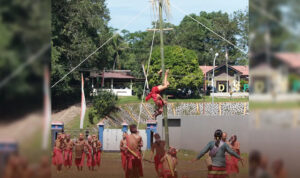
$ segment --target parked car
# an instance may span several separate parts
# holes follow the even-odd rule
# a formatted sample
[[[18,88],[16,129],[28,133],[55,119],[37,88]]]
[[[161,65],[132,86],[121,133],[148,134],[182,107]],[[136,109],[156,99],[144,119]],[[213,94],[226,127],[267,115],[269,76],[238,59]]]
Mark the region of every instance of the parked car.
[[[169,98],[175,98],[173,99],[178,98],[182,99],[185,98],[192,98],[195,94],[195,92],[190,88],[180,88],[178,89],[167,89],[165,92],[166,96],[167,94]]]

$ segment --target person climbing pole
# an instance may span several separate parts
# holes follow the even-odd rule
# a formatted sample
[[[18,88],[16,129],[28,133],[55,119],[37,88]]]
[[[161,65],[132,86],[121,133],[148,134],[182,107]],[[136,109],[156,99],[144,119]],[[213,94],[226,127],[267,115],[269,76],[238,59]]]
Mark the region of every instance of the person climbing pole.
[[[155,103],[156,107],[156,109],[153,114],[152,117],[156,119],[156,117],[163,113],[163,106],[167,104],[167,103],[162,97],[160,93],[168,88],[170,84],[169,83],[167,79],[168,77],[169,70],[170,69],[166,70],[163,82],[163,84],[161,85],[156,86],[152,87],[151,91],[146,97],[146,101],[147,101],[152,98]],[[158,72],[160,76],[162,74],[162,70],[161,70]]]

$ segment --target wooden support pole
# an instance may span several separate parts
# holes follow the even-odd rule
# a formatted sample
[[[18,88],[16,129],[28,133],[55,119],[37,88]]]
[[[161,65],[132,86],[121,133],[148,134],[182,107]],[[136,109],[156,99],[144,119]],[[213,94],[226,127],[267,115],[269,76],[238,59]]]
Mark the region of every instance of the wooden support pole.
[[[163,0],[159,0],[159,19],[160,39],[160,51],[161,55],[162,73],[162,80],[164,80],[165,74],[165,69],[164,56],[164,52],[163,35],[163,17],[162,13],[163,7]],[[168,122],[167,109],[167,105],[164,105],[163,110],[163,118],[164,120],[165,136],[166,147],[168,150],[169,146],[169,137]],[[166,100],[166,96],[164,93],[163,96],[164,100]]]

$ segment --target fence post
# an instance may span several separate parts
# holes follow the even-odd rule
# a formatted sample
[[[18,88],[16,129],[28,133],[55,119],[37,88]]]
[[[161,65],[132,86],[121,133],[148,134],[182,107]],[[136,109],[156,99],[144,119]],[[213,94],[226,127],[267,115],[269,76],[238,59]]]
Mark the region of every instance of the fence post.
[[[219,103],[219,115],[222,115],[222,110],[221,103]]]
[[[104,144],[103,141],[104,124],[104,123],[105,122],[101,121],[97,124],[98,128],[98,137],[103,146]],[[102,149],[103,149],[103,147],[102,145]]]
[[[57,122],[52,122],[51,127],[51,146],[52,146],[51,148],[55,147],[54,146],[55,141],[57,138],[58,133],[62,133],[64,129],[64,123],[59,121],[55,121]]]
[[[147,124],[146,132],[147,136],[147,149],[151,149],[153,138],[153,133],[156,133],[157,131],[157,121],[153,120],[147,120],[146,124]]]
[[[14,140],[10,140],[6,139],[4,140],[0,140],[0,171],[1,173],[4,172],[5,165],[6,165],[9,158],[11,154],[19,153],[18,152],[18,143]],[[0,176],[1,178],[1,174]]]

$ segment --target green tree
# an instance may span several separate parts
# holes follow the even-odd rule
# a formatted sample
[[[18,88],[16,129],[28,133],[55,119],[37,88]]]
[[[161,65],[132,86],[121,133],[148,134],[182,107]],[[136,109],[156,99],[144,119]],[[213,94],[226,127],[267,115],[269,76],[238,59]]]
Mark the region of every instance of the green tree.
[[[109,13],[104,0],[70,1],[64,1],[56,0],[52,2],[52,53],[51,66],[52,64],[51,78],[52,84],[60,79],[68,72],[76,66],[90,54],[105,42],[108,38],[112,36],[112,33],[107,25],[109,20],[110,20]],[[76,96],[79,98],[81,96],[76,94],[80,88],[80,76],[78,70],[75,70],[69,75],[58,85],[52,88],[52,98],[61,98],[65,96]],[[80,66],[80,69],[92,68],[102,69],[110,65],[113,61],[107,46],[105,46],[96,53]],[[53,101],[58,101],[54,99]]]
[[[197,55],[194,51],[184,48],[179,47],[181,46],[165,46],[165,65],[166,69],[170,69],[170,71],[168,79],[170,83],[170,88],[175,89],[183,87],[189,87],[193,88],[198,87],[201,85],[203,78],[203,74],[199,67],[198,58],[197,60]],[[161,77],[157,73],[161,68],[161,64],[160,49],[156,48],[153,52],[151,63],[149,69],[149,82],[150,86],[160,85],[162,81]]]
[[[196,51],[198,56],[199,62],[202,65],[212,65],[213,59],[214,54],[211,52],[217,52],[221,55],[216,61],[216,65],[220,64],[225,63],[225,53],[227,48],[229,55],[229,64],[234,64],[242,58],[245,58],[241,51],[236,48],[220,38],[187,16],[186,15],[181,22],[177,29],[176,35],[180,45],[186,48],[191,49]],[[201,15],[191,14],[192,17],[228,40],[232,43],[238,46],[247,52],[247,47],[245,44],[247,43],[247,39],[241,38],[242,34],[246,28],[242,28],[243,26],[238,24],[240,20],[247,20],[242,18],[235,18],[226,13],[218,12],[213,12],[209,13],[205,12],[200,12]],[[246,11],[244,16],[247,16]]]
[[[110,92],[104,91],[102,91],[98,93],[98,95],[93,97],[92,100],[93,105],[90,109],[89,116],[89,120],[91,124],[95,124],[93,123],[95,119],[99,121],[99,120],[108,115],[113,111],[116,109],[116,104],[118,99],[117,96]]]

